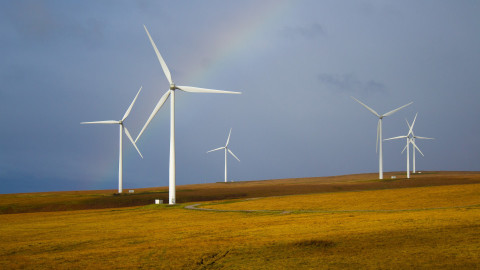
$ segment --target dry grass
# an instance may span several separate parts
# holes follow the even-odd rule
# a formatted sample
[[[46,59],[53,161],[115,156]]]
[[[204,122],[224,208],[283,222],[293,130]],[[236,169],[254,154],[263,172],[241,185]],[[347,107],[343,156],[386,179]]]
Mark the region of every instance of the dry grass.
[[[304,210],[333,211],[360,211],[365,210],[369,211],[408,210],[463,207],[466,206],[475,206],[480,207],[480,184],[472,184],[467,186],[463,185],[442,186],[410,188],[386,190],[347,192],[286,196],[280,197],[272,197],[253,200],[245,200],[225,203],[225,202],[214,203],[206,206],[202,206],[202,208],[229,210],[254,210],[293,211]]]
[[[400,188],[480,183],[480,172],[430,172],[413,175],[411,180],[405,180],[401,178],[404,173],[391,172],[385,174],[386,180],[380,181],[376,178],[379,174],[361,174],[337,176],[271,180],[267,181],[249,181],[230,183],[220,183],[177,186],[177,203],[219,200],[248,198],[286,195],[369,190],[395,189]],[[156,199],[161,199],[168,202],[168,188],[135,189],[135,194],[123,194],[119,196],[114,196],[114,190],[92,191],[52,192],[22,194],[0,194],[0,214],[15,213],[79,210],[86,209],[95,209],[116,208],[132,206],[139,206],[151,204]],[[396,175],[398,180],[390,180],[390,175]]]
[[[304,195],[270,198],[216,205],[211,207],[292,210],[304,209],[307,201],[311,209],[343,210],[348,209],[375,210],[370,212],[288,213],[275,212],[271,213],[215,212],[185,210],[182,206],[150,205],[140,207],[0,215],[0,268],[13,269],[128,269],[327,269],[426,269],[476,269],[480,263],[480,206],[452,208],[453,207],[478,203],[479,184],[458,185]],[[383,212],[378,210],[393,209],[430,208],[425,210]],[[443,209],[431,209],[437,207],[447,207]]]
[[[478,233],[480,209],[474,208],[386,213],[343,213],[275,214],[217,213],[186,210],[178,207],[150,206],[149,207],[114,210],[100,210],[0,215],[0,265],[10,269],[68,269],[91,268],[106,269],[111,268],[182,269],[252,269],[385,268],[455,268],[474,269],[480,262],[480,237]]]

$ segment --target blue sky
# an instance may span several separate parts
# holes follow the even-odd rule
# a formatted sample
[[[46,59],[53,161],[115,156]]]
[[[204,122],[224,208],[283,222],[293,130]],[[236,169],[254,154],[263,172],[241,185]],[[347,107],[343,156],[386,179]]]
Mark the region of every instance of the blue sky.
[[[242,162],[229,158],[229,178],[238,181],[378,172],[378,160],[375,150],[377,118],[349,97],[353,95],[382,114],[413,100],[412,105],[384,119],[383,138],[403,135],[408,132],[405,117],[411,122],[418,111],[414,132],[418,135],[437,138],[432,141],[417,142],[426,157],[417,156],[417,170],[480,170],[480,144],[479,140],[480,96],[480,3],[475,1],[130,1],[0,1],[0,122],[0,193],[88,189],[117,189],[118,126],[80,125],[81,121],[120,120],[141,85],[143,89],[125,124],[135,138],[158,100],[169,86],[143,28],[145,23],[178,84],[244,92],[240,95],[176,93],[176,112],[177,185],[223,181],[223,153],[205,151],[222,146],[232,127],[230,148]],[[168,185],[169,127],[169,106],[167,102],[137,143],[145,159],[140,158],[131,144],[124,139],[124,189]],[[384,142],[384,171],[405,171],[404,141]]]

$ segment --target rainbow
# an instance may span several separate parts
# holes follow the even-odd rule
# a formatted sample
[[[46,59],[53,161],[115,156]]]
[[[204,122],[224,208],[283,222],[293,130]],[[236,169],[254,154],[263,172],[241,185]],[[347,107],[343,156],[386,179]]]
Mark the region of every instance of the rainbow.
[[[280,21],[289,10],[292,5],[293,1],[279,1],[261,1],[253,3],[251,7],[244,10],[254,11],[247,16],[241,14],[232,22],[228,22],[228,27],[221,25],[214,31],[210,31],[211,35],[204,39],[211,41],[208,46],[203,50],[208,50],[208,54],[215,52],[208,64],[194,67],[190,66],[187,62],[182,63],[178,63],[187,72],[181,82],[188,86],[191,81],[200,87],[210,88],[201,84],[212,80],[217,76],[221,76],[221,72],[228,64],[236,61],[242,57],[249,47],[254,46],[261,36],[273,26]],[[112,188],[116,188],[116,182],[118,170],[118,162],[115,158],[110,161],[103,161],[98,164],[104,168],[104,173],[98,181],[103,182],[112,182]],[[133,151],[126,151],[124,154],[124,162],[129,162],[137,154]],[[147,145],[154,138],[159,138],[156,136],[148,136],[149,132],[143,135],[144,145]],[[201,51],[196,54],[202,55]],[[170,119],[166,115],[165,119]],[[232,24],[235,27],[231,28]]]
[[[213,78],[218,74],[230,63],[234,62],[241,57],[246,50],[257,42],[261,36],[280,20],[285,16],[293,2],[290,1],[256,1],[253,5],[245,10],[254,11],[246,15],[242,14],[233,23],[229,23],[227,28],[221,29],[220,33],[217,31],[211,31],[212,35],[206,38],[211,41],[208,48],[210,54],[212,51],[216,53],[210,62],[206,65],[194,68],[188,71],[187,79],[196,83],[201,83]],[[233,28],[229,28],[233,25]]]

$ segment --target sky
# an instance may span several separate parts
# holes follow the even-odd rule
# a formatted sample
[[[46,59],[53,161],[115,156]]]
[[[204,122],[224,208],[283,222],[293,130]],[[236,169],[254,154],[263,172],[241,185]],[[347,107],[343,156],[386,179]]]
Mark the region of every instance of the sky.
[[[142,90],[125,124],[134,138],[138,134],[161,96],[168,90],[168,83],[143,27],[147,27],[170,70],[175,84],[242,92],[241,95],[187,93],[176,90],[176,149],[177,185],[224,181],[224,155],[222,151],[206,152],[224,145],[231,127],[230,148],[241,161],[228,157],[228,175],[230,180],[239,181],[310,177],[378,172],[378,156],[375,150],[377,118],[350,97],[355,97],[382,114],[413,101],[415,103],[383,119],[383,138],[408,134],[405,118],[410,122],[418,112],[414,129],[415,135],[436,138],[416,142],[425,156],[416,155],[417,170],[480,170],[480,34],[480,1],[390,1],[368,0],[350,1],[286,0],[132,1],[18,1],[0,1],[0,193],[111,189],[118,188],[118,161],[119,137],[117,125],[79,125],[83,121],[120,120],[141,86]],[[124,135],[123,188],[128,189],[168,185],[170,106],[167,101],[137,143],[144,157],[140,158],[133,146]],[[405,140],[384,141],[384,171],[406,171]]]

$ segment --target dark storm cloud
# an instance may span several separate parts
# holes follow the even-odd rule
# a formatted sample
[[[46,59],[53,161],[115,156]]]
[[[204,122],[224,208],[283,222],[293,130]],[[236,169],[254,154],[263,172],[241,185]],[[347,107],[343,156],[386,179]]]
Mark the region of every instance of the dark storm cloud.
[[[5,23],[10,25],[15,32],[25,40],[30,41],[54,42],[60,39],[66,39],[81,40],[90,44],[93,44],[104,36],[104,32],[105,24],[98,19],[93,18],[89,16],[84,17],[80,16],[82,9],[78,7],[70,7],[66,9],[57,8],[53,1],[11,1],[2,5],[2,16]]]
[[[46,3],[41,1],[28,1],[22,2],[20,1],[10,2],[9,10],[4,7],[3,15],[21,35],[42,39],[50,36],[55,32],[59,25],[55,15],[52,10],[48,8]]]
[[[294,39],[299,37],[309,39],[314,39],[326,34],[326,33],[323,27],[318,23],[312,23],[312,24],[304,26],[293,26],[295,27],[289,26],[285,27],[282,31],[282,34],[286,37],[290,39]]]
[[[323,74],[319,74],[317,77],[319,81],[323,84],[327,85],[327,88],[333,91],[338,91],[349,94],[352,93],[357,93],[365,95],[368,95],[387,92],[387,87],[382,83],[373,80],[363,81],[359,79],[353,74],[348,74],[339,75]]]
[[[166,79],[142,25],[148,27],[174,78],[188,85],[242,91],[242,95],[201,95],[179,92],[176,98],[177,184],[222,181],[224,167],[222,155],[204,153],[224,143],[229,129],[233,127],[231,147],[242,162],[229,161],[229,179],[246,180],[333,175],[377,171],[379,158],[375,153],[376,119],[348,96],[355,96],[378,111],[385,112],[414,100],[413,104],[385,120],[385,136],[396,136],[405,133],[404,116],[411,121],[418,110],[414,133],[440,139],[422,143],[421,148],[426,157],[418,157],[417,166],[423,170],[478,170],[480,142],[474,135],[480,133],[479,119],[480,37],[477,33],[480,22],[480,5],[475,2],[436,1],[435,5],[416,1],[396,2],[362,1],[371,7],[371,12],[366,12],[356,2],[320,1],[285,1],[284,8],[268,14],[279,1],[188,1],[108,0],[100,1],[17,0],[0,2],[0,124],[0,193],[48,190],[116,188],[118,159],[118,126],[79,125],[83,121],[119,119],[142,84],[143,89],[126,123],[133,136],[138,134],[166,87]],[[124,189],[168,185],[169,147],[169,101],[157,115],[138,145],[145,159],[140,158],[124,136]],[[405,156],[398,154],[403,147],[398,141],[383,145],[385,170],[404,170]],[[250,15],[264,9],[257,22]],[[462,140],[452,144],[460,135]]]

